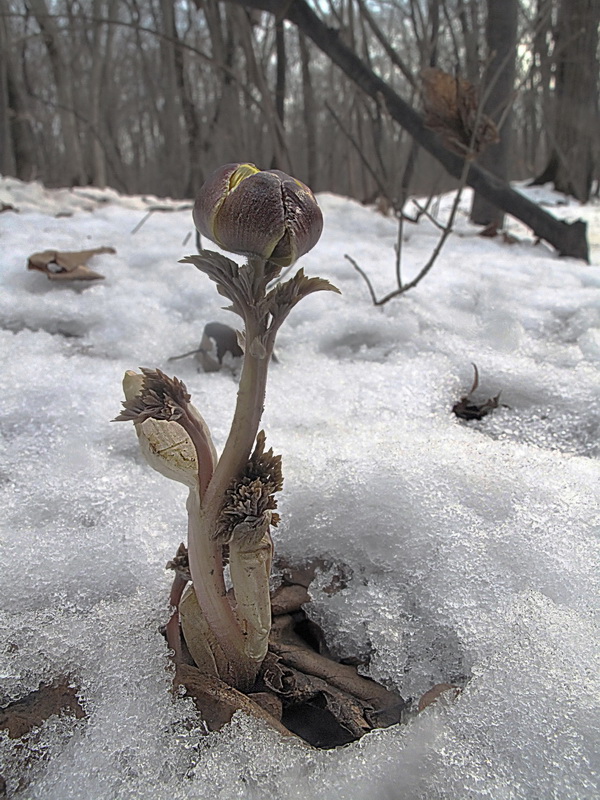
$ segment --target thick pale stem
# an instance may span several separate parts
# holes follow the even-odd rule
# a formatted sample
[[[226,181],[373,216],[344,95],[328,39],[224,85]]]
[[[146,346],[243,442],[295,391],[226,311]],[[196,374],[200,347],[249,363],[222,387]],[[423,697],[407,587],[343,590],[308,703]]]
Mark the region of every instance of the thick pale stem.
[[[222,679],[242,690],[252,687],[260,662],[246,656],[246,640],[232,609],[226,594],[221,553],[221,544],[211,538],[212,528],[206,525],[205,516],[201,508],[198,489],[190,489],[187,505],[189,523],[188,532],[188,556],[193,585],[199,605],[227,660],[229,675],[221,675]]]
[[[264,407],[267,377],[272,351],[271,336],[265,343],[265,351],[260,357],[252,353],[252,343],[263,338],[267,329],[267,321],[263,319],[256,321],[250,310],[246,320],[245,342],[246,346],[235,411],[229,435],[225,446],[205,495],[203,506],[208,519],[213,515],[215,521],[221,509],[225,493],[234,479],[240,476],[248,461],[256,439]],[[252,263],[256,272],[261,271],[264,275],[264,263]],[[255,277],[255,292],[259,293],[259,279]]]
[[[194,409],[188,406],[187,413],[187,417],[183,416],[178,422],[189,436],[194,446],[196,452],[198,467],[198,482],[201,498],[203,497],[206,490],[212,477],[215,463],[216,457],[210,436],[204,428],[203,420],[199,419],[194,413]]]
[[[253,270],[252,285],[254,304],[246,310],[246,349],[233,421],[225,447],[207,487],[202,486],[202,492],[191,490],[188,502],[188,510],[190,522],[188,543],[190,569],[197,600],[227,660],[230,674],[222,677],[239,689],[251,687],[264,654],[262,647],[249,645],[247,638],[250,631],[253,639],[265,623],[265,614],[259,614],[257,618],[250,612],[251,598],[242,592],[242,612],[238,621],[226,595],[222,572],[221,544],[213,538],[226,493],[233,481],[241,476],[253,449],[263,411],[267,377],[272,348],[272,342],[262,349],[260,345],[267,331],[267,320],[258,311],[258,306],[265,293],[265,262],[255,260],[248,266]],[[251,570],[252,591],[257,591],[260,598],[269,587],[269,577],[263,562],[264,587],[260,582],[256,568]]]

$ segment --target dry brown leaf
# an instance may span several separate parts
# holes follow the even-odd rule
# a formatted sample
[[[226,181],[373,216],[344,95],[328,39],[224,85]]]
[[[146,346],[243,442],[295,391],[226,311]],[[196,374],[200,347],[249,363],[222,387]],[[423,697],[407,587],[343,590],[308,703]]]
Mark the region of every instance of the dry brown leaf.
[[[284,736],[293,735],[274,716],[249,697],[226,684],[218,678],[204,674],[195,667],[179,663],[176,668],[175,687],[182,686],[186,689],[186,695],[192,697],[203,719],[210,730],[218,730],[231,721],[236,711],[242,711],[269,724]]]
[[[399,721],[401,712],[406,704],[401,696],[370,679],[359,675],[355,667],[337,662],[312,650],[294,630],[294,621],[292,617],[280,616],[274,619],[271,634],[270,649],[286,667],[292,668],[306,675],[320,678],[328,684],[330,689],[337,689],[369,706],[378,718],[378,726],[385,727]]]
[[[250,692],[247,697],[250,699],[278,720],[281,721],[282,716],[283,706],[281,699],[271,692],[261,691],[257,692]]]
[[[85,717],[85,713],[79,701],[76,688],[70,685],[67,678],[51,685],[41,683],[38,689],[31,692],[20,700],[12,702],[0,710],[0,730],[7,730],[9,738],[20,738],[27,734],[52,716],[65,713],[74,715],[78,719]]]
[[[116,250],[110,247],[102,247],[88,250],[64,252],[49,250],[35,253],[29,257],[27,268],[45,273],[50,280],[93,280],[104,279],[104,276],[88,267],[87,262],[93,255],[108,253],[114,254]]]
[[[279,616],[285,614],[290,614],[301,610],[303,604],[309,602],[311,598],[306,588],[297,584],[290,585],[282,585],[271,595],[271,600],[272,616]]]
[[[474,372],[474,380],[471,388],[468,393],[453,405],[452,411],[458,417],[465,420],[481,420],[491,412],[501,406],[508,407],[504,404],[500,404],[500,399],[501,391],[496,396],[477,402],[472,398],[479,385],[479,372],[476,364],[473,364]]]
[[[440,134],[446,147],[465,158],[472,159],[482,152],[485,147],[499,141],[498,131],[493,121],[486,114],[478,114],[479,100],[476,87],[467,80],[453,76],[436,68],[426,68],[421,74],[426,126]]]
[[[480,231],[478,235],[485,238],[495,238],[499,232],[497,223],[492,222]]]
[[[437,701],[442,694],[447,694],[446,695],[446,697],[453,700],[457,698],[461,691],[459,686],[445,683],[441,683],[435,685],[420,698],[418,705],[418,711],[421,712],[427,707]],[[445,693],[452,692],[452,694]]]

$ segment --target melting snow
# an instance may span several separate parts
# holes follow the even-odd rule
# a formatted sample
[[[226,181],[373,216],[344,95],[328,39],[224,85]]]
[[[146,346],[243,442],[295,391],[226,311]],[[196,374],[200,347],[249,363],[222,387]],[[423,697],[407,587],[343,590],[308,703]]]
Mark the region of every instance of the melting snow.
[[[598,640],[600,467],[600,206],[561,205],[546,188],[535,195],[564,217],[584,215],[590,223],[593,266],[558,257],[512,221],[518,244],[481,238],[467,221],[468,191],[457,228],[428,277],[415,290],[379,309],[371,306],[365,284],[343,256],[348,252],[370,276],[378,296],[393,288],[395,223],[349,199],[321,194],[326,229],[318,246],[300,262],[307,272],[333,280],[343,295],[316,294],[300,303],[280,333],[263,418],[269,444],[283,454],[285,481],[275,547],[290,560],[325,555],[344,565],[350,576],[347,588],[332,597],[321,591],[327,575],[314,582],[311,614],[325,627],[336,653],[371,657],[367,673],[416,699],[436,682],[456,682],[465,688],[455,703],[439,702],[402,727],[376,732],[351,746],[330,752],[313,752],[240,715],[222,732],[203,736],[190,702],[172,698],[165,646],[156,629],[166,620],[169,577],[163,567],[185,535],[185,489],[152,472],[142,460],[131,426],[110,424],[120,407],[122,375],[126,369],[156,366],[183,379],[222,447],[237,391],[231,372],[199,374],[192,358],[169,364],[169,357],[197,347],[206,321],[236,324],[208,279],[178,259],[194,251],[189,205],[90,189],[52,191],[3,178],[0,199],[19,210],[1,213],[0,378],[1,599],[0,692],[4,704],[58,675],[71,675],[81,688],[87,719],[50,719],[26,746],[1,738],[1,769],[11,793],[25,772],[30,785],[17,796],[45,800],[135,798],[362,800],[593,798],[598,797],[600,664]],[[24,268],[30,253],[47,249],[75,250],[108,245],[118,252],[93,258],[90,265],[107,277],[94,285],[58,285]],[[403,267],[407,281],[425,264],[439,234],[426,219],[405,227]],[[501,408],[479,422],[462,423],[450,411],[472,383],[472,361],[479,367],[482,399],[501,393]],[[446,214],[452,197],[444,197],[440,214]]]

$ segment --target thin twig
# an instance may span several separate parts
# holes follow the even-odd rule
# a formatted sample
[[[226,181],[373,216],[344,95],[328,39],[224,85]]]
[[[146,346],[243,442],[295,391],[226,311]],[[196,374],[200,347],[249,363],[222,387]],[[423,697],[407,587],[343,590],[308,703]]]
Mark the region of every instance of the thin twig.
[[[371,282],[364,270],[349,255],[345,256],[366,282],[373,304],[377,306],[383,306],[392,299],[401,295],[418,285],[431,269],[435,262],[452,230],[466,183],[472,159],[476,156],[474,148],[476,136],[483,113],[483,108],[504,64],[504,60],[487,86],[478,104],[467,155],[464,160],[458,187],[456,193],[446,225],[442,226],[428,214],[427,215],[436,226],[441,228],[442,233],[428,261],[413,280],[403,285],[401,281],[400,258],[401,246],[397,246],[396,259],[396,270],[397,288],[380,299],[377,299]],[[401,210],[399,225],[399,235],[403,220],[403,214]],[[416,201],[412,202],[420,208]],[[403,197],[403,201],[407,198]]]
[[[428,210],[427,206],[430,202],[429,200],[426,206],[422,206],[420,203],[413,199],[412,198],[412,202],[418,210],[418,215],[416,219],[410,221],[418,222],[421,216],[425,216],[430,222],[440,230],[445,230],[445,226],[438,221]]]
[[[466,184],[466,179],[469,167],[468,162],[465,162],[460,184],[456,194],[447,224],[429,260],[414,279],[406,284],[389,293],[380,300],[376,302],[376,305],[383,305],[393,298],[398,296],[413,288],[425,277],[432,267],[446,241],[453,229],[453,225],[460,202],[462,196],[462,192]]]
[[[395,273],[398,287],[402,287],[401,266],[402,245],[402,241],[404,225],[404,219],[405,219],[403,211],[401,210],[398,221],[398,227],[396,247],[396,254]]]
[[[344,258],[348,260],[356,271],[359,273],[364,280],[371,296],[372,301],[375,306],[379,305],[375,292],[370,279],[367,274],[358,264],[352,257],[345,253]]]
[[[131,236],[138,232],[145,223],[150,217],[154,211],[154,209],[149,209],[143,217],[135,226],[131,231]]]
[[[182,359],[202,352],[206,352],[200,347],[191,351],[175,356],[169,357],[166,361],[170,362]]]
[[[400,247],[398,247],[396,258],[396,268],[397,288],[380,299],[377,299],[372,283],[366,273],[353,258],[346,254],[344,256],[365,281],[373,303],[376,307],[384,305],[392,299],[414,288],[430,271],[452,230],[466,181],[470,165],[469,161],[465,160],[461,177],[454,201],[446,225],[442,228],[442,233],[428,261],[413,280],[403,285],[401,281],[400,260]],[[399,238],[400,238],[404,215],[400,214],[399,223]]]

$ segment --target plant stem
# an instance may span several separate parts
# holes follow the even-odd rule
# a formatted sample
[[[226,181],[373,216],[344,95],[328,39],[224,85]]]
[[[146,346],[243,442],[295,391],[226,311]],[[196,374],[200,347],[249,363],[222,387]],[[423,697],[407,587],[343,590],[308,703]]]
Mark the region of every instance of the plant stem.
[[[246,324],[245,337],[246,346],[235,411],[228,438],[204,497],[203,506],[207,518],[213,515],[215,523],[221,508],[225,493],[233,480],[239,477],[248,461],[256,439],[264,407],[267,377],[273,346],[271,337],[265,337],[267,326],[267,320],[252,313],[255,308],[249,308],[245,320]],[[251,353],[254,339],[264,339],[265,352],[262,358]],[[256,279],[254,283],[255,295],[264,294],[265,287],[260,285],[263,281]],[[258,273],[261,264],[252,264]],[[264,260],[261,267],[264,274]]]
[[[251,687],[262,659],[250,658],[246,652],[246,633],[242,629],[226,595],[221,554],[222,542],[214,539],[214,533],[227,491],[235,480],[240,477],[250,457],[256,438],[264,406],[268,368],[273,344],[266,341],[265,352],[254,356],[252,344],[256,338],[259,342],[266,332],[267,319],[258,312],[258,305],[265,293],[265,260],[255,260],[247,266],[252,270],[252,292],[254,303],[247,308],[245,332],[246,348],[233,420],[226,444],[208,485],[200,491],[191,490],[188,502],[189,525],[188,542],[190,570],[198,602],[227,659],[230,675],[221,677],[239,689]],[[265,578],[268,591],[268,573]]]
[[[223,577],[222,544],[211,537],[214,526],[206,516],[201,507],[198,489],[190,489],[187,505],[189,523],[188,532],[188,556],[194,591],[201,609],[223,652],[227,661],[228,674],[219,677],[241,690],[250,688],[254,682],[260,662],[249,659],[245,652],[245,638],[228,600]]]

